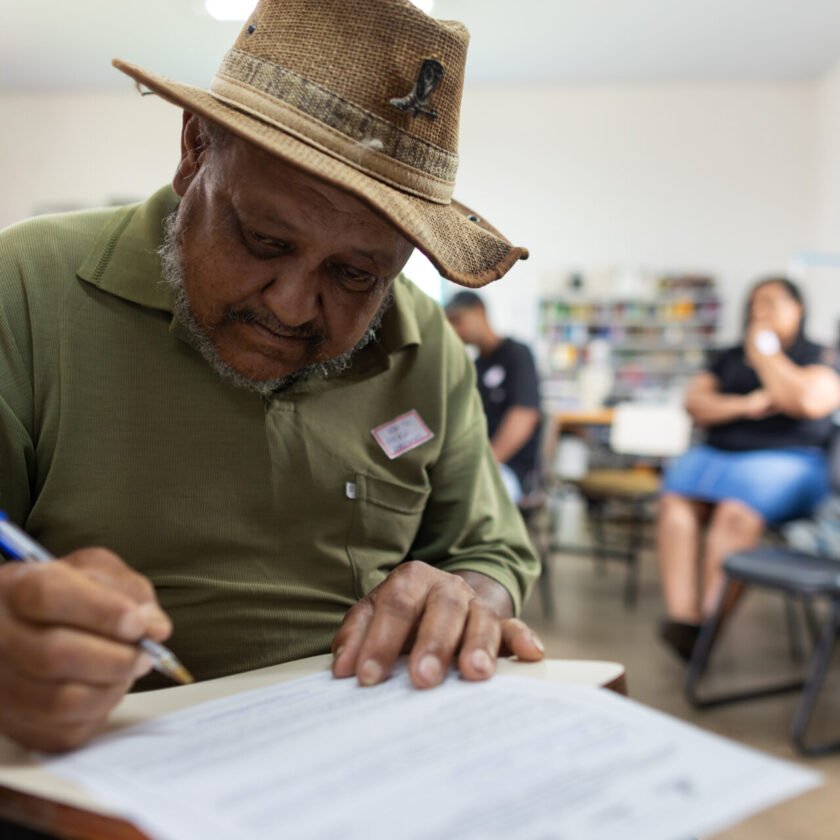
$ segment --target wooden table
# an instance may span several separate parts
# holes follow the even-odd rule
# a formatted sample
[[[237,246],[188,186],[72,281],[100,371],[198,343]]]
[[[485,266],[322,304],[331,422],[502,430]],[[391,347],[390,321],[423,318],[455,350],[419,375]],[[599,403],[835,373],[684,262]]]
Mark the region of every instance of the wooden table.
[[[614,409],[610,408],[599,408],[601,409],[566,411],[560,411],[554,414],[554,421],[559,432],[573,428],[592,426],[609,426],[613,423]]]
[[[29,753],[0,735],[0,817],[59,837],[77,840],[148,840],[147,836],[131,824],[116,816],[102,803],[75,784],[42,770]],[[108,729],[115,730],[199,703],[301,677],[330,668],[331,658],[328,654],[210,681],[127,696],[115,710],[110,719]],[[568,660],[547,660],[537,663],[522,663],[512,660],[499,661],[498,673],[562,682],[603,687],[626,695],[625,668],[618,663]]]

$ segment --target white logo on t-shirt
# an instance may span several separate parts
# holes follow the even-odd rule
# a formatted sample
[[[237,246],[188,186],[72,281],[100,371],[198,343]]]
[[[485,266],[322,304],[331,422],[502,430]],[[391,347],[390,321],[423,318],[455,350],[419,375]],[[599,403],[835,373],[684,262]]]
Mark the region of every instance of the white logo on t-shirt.
[[[506,371],[504,367],[500,365],[494,365],[487,370],[484,374],[482,380],[485,387],[490,390],[498,388],[505,380],[506,376]]]

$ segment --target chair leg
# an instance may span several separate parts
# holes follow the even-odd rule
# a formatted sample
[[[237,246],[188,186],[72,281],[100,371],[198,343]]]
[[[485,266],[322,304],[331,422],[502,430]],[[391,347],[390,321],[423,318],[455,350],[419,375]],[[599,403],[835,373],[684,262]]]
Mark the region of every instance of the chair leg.
[[[812,646],[816,647],[820,640],[820,623],[811,600],[805,597],[802,602],[804,614]]]
[[[698,708],[706,706],[707,702],[700,698],[697,691],[699,681],[705,672],[712,649],[724,617],[729,590],[733,587],[733,582],[727,579],[726,585],[713,615],[703,623],[701,630],[688,665],[684,690],[685,695],[691,705]]]
[[[552,586],[551,575],[547,564],[543,564],[538,582],[543,615],[548,621],[553,621],[555,613]]]
[[[540,592],[540,597],[543,614],[546,619],[552,620],[555,614],[552,581],[552,571],[550,564],[551,552],[550,548],[552,524],[548,519],[548,510],[544,507],[524,517],[527,531],[536,554],[540,562],[540,574],[537,582]]]
[[[598,574],[605,574],[607,565],[606,549],[605,518],[605,503],[600,500],[590,502],[589,512],[593,528],[593,535],[595,539],[595,550],[594,554],[596,567]]]
[[[789,650],[792,661],[799,663],[803,663],[805,654],[802,643],[802,637],[801,626],[797,614],[794,596],[790,595],[784,595],[785,616],[788,633]]]
[[[809,744],[806,739],[806,732],[830,663],[840,629],[840,599],[834,599],[813,659],[813,663],[805,684],[801,698],[795,712],[791,728],[791,737],[796,748],[804,755],[813,756],[823,755],[840,749],[840,739]]]
[[[541,565],[541,570],[538,583],[539,585],[542,609],[544,617],[549,621],[553,621],[555,616],[555,608],[553,591],[552,572],[550,565],[550,552],[543,543],[538,549]]]
[[[728,578],[714,615],[704,623],[687,670],[684,693],[689,703],[696,708],[710,708],[722,705],[786,693],[802,689],[805,683],[803,679],[741,691],[702,696],[700,692],[699,685],[708,663],[713,646],[719,636],[723,624],[744,585],[739,581]]]
[[[634,608],[638,600],[639,577],[639,557],[643,543],[644,527],[644,502],[637,502],[633,506],[634,517],[631,528],[630,541],[627,558],[628,565],[624,596],[624,600],[626,608]]]

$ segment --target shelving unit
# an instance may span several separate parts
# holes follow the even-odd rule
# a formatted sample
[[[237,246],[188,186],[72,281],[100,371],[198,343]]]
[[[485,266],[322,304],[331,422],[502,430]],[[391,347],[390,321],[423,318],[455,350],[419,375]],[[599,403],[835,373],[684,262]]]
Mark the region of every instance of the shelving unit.
[[[608,363],[612,369],[613,385],[610,402],[632,399],[662,400],[682,389],[689,378],[704,366],[709,351],[717,346],[717,335],[722,305],[712,278],[692,275],[670,276],[659,278],[654,296],[648,298],[592,299],[576,295],[543,299],[540,303],[540,332],[543,345],[542,362],[546,374],[542,385],[546,402],[556,408],[594,407],[581,405],[580,373],[598,343],[608,346]]]

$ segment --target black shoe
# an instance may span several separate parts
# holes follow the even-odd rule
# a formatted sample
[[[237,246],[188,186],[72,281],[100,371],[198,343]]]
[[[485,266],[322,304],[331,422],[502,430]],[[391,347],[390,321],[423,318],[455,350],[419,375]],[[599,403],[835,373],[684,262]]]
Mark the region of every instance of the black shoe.
[[[690,660],[702,627],[698,624],[687,623],[666,619],[660,622],[659,629],[659,636],[664,641],[686,662]]]

